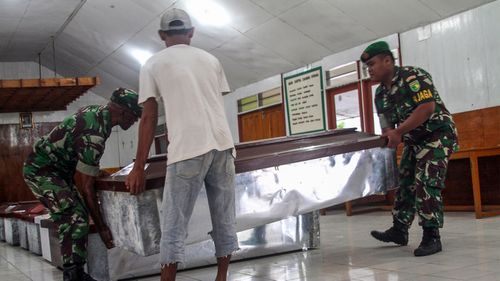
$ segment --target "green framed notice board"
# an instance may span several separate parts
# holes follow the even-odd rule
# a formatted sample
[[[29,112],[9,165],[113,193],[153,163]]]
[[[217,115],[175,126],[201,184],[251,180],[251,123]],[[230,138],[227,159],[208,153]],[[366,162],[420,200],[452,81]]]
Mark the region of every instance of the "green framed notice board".
[[[322,72],[322,67],[317,67],[312,69],[284,78],[284,89],[285,101],[288,119],[289,134],[292,135],[322,131],[326,130],[326,119]]]

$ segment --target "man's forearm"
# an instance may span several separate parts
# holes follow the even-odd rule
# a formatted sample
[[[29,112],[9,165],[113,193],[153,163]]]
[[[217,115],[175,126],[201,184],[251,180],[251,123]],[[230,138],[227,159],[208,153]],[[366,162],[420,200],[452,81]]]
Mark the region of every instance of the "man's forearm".
[[[102,229],[105,225],[102,215],[100,211],[100,205],[99,207],[97,196],[94,187],[95,178],[87,175],[83,175],[82,178],[83,182],[80,191],[85,202],[85,204],[95,224],[98,229]]]
[[[152,99],[148,99],[144,104],[144,110],[140,120],[139,129],[139,136],[137,152],[135,161],[134,168],[139,168],[143,169],[146,161],[148,157],[150,148],[154,138],[155,128],[157,124],[157,104],[156,100]]]

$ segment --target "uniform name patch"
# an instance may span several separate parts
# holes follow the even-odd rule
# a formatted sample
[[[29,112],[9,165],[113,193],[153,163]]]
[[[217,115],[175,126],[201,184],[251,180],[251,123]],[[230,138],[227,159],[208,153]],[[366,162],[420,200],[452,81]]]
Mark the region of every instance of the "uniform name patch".
[[[417,94],[413,96],[413,99],[415,103],[419,103],[420,101],[429,99],[433,98],[432,92],[430,90],[426,89],[421,91]]]
[[[410,89],[414,92],[418,92],[420,89],[420,84],[418,80],[416,80],[412,82],[409,85]]]

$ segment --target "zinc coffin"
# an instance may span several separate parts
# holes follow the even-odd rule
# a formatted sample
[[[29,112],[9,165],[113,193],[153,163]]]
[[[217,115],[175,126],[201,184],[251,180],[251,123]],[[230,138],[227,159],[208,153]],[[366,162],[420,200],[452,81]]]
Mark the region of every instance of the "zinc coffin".
[[[236,145],[237,156],[235,160],[236,174],[236,200],[237,230],[242,231],[256,228],[268,224],[376,193],[383,193],[388,189],[396,186],[396,171],[395,151],[384,147],[386,140],[379,136],[359,132],[349,129],[342,129],[295,137],[285,137]],[[113,234],[115,243],[119,247],[142,256],[150,256],[158,253],[161,234],[160,227],[160,209],[166,169],[166,155],[158,155],[149,159],[145,169],[147,177],[146,187],[147,191],[138,196],[130,196],[123,182],[133,166],[133,163],[109,177],[99,179],[96,183],[105,218]],[[198,197],[189,226],[189,234],[185,244],[193,244],[210,240],[211,225],[206,193],[203,188]]]

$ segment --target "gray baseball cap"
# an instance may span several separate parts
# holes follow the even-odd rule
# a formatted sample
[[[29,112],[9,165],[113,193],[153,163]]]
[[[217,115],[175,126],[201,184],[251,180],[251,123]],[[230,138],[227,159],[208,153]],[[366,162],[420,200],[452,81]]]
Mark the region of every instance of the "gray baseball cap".
[[[161,18],[160,29],[163,31],[174,30],[178,30],[191,29],[192,27],[191,21],[189,16],[184,10],[175,8],[172,8],[163,14]],[[175,26],[169,25],[174,21],[179,21],[183,23],[180,25],[173,25]]]

